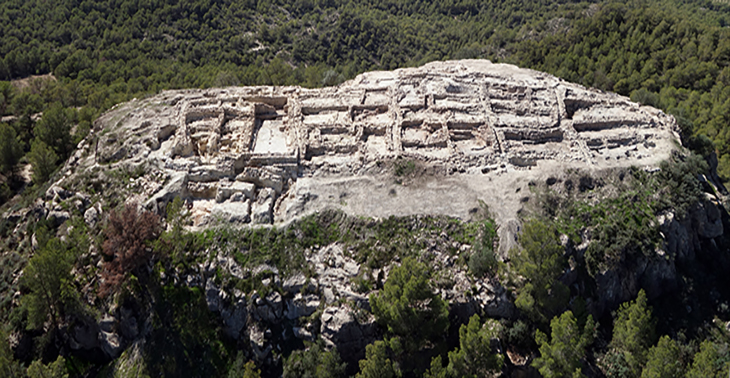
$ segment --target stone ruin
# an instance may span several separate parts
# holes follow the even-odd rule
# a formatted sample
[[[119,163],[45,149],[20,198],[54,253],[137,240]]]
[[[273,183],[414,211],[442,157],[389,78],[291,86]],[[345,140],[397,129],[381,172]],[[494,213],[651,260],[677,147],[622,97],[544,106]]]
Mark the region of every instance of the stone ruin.
[[[482,60],[434,62],[421,67],[366,73],[336,87],[309,89],[297,87],[234,87],[219,89],[167,91],[153,97],[124,104],[103,115],[95,125],[96,144],[93,159],[86,165],[144,163],[159,171],[164,181],[149,184],[155,191],[143,199],[147,206],[162,211],[166,202],[178,195],[191,201],[196,225],[205,225],[217,219],[239,223],[277,223],[334,204],[348,202],[317,186],[333,178],[354,179],[342,187],[363,186],[357,177],[370,179],[357,198],[375,193],[383,182],[382,162],[403,159],[441,168],[446,176],[463,177],[477,194],[464,197],[468,200],[490,197],[489,184],[474,190],[482,175],[496,179],[503,174],[580,167],[592,169],[634,165],[657,165],[678,144],[677,126],[672,118],[655,109],[630,102],[628,98],[575,85],[546,74]],[[387,215],[388,210],[356,205],[352,212],[376,216]],[[433,208],[435,213],[461,211]],[[308,178],[306,186],[296,183]]]

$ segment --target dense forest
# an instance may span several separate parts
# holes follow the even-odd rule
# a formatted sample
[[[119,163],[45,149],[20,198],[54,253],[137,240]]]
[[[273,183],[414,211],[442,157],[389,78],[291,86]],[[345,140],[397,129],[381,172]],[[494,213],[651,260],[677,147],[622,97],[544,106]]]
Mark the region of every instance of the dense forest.
[[[682,129],[683,142],[697,154],[667,163],[660,174],[630,171],[623,192],[598,204],[582,197],[553,197],[546,192],[527,220],[520,238],[520,252],[508,265],[496,261],[493,250],[494,225],[489,217],[475,223],[434,219],[430,231],[438,234],[445,225],[477,247],[472,257],[461,260],[475,277],[500,277],[514,295],[519,317],[500,322],[476,316],[461,326],[449,325],[447,305],[432,295],[433,273],[411,248],[420,236],[401,219],[380,220],[366,227],[352,219],[307,218],[285,230],[250,230],[242,234],[183,231],[179,207],[167,220],[119,208],[105,228],[88,229],[79,213],[69,221],[73,226],[64,240],[57,238],[53,224],[32,224],[35,254],[29,258],[30,245],[12,245],[9,226],[1,223],[0,332],[0,375],[29,377],[110,376],[116,365],[66,353],[58,340],[64,317],[95,317],[94,308],[80,300],[77,268],[87,263],[90,244],[102,252],[101,268],[114,286],[98,288],[100,298],[110,293],[152,311],[159,326],[148,339],[145,372],[126,371],[127,376],[259,376],[260,370],[221,334],[199,291],[165,285],[159,273],[200,263],[204,252],[230,242],[257,246],[256,253],[284,270],[292,267],[291,251],[338,241],[368,251],[376,241],[391,247],[392,255],[375,257],[363,253],[362,261],[379,267],[398,254],[404,260],[385,283],[359,282],[367,287],[380,284],[381,294],[371,298],[372,311],[388,337],[367,347],[365,360],[345,368],[336,351],[315,343],[296,351],[285,351],[278,372],[288,377],[315,376],[340,377],[350,373],[363,377],[410,376],[446,377],[485,376],[503,371],[506,352],[497,353],[490,340],[500,338],[514,353],[535,356],[530,365],[543,376],[676,377],[725,377],[730,360],[730,337],[723,321],[729,320],[727,280],[723,271],[730,259],[718,252],[729,246],[725,236],[707,260],[683,268],[684,282],[678,292],[680,308],[667,297],[650,303],[643,291],[601,319],[592,319],[585,310],[598,271],[652,252],[661,236],[653,217],[670,209],[681,215],[704,194],[697,176],[716,164],[721,180],[730,181],[730,5],[723,1],[699,0],[622,1],[330,0],[264,1],[242,0],[125,0],[77,1],[3,0],[0,9],[0,204],[31,203],[91,129],[96,116],[118,103],[168,89],[238,85],[297,85],[315,87],[335,85],[366,71],[416,66],[435,60],[483,58],[547,72],[576,83],[625,95],[674,115]],[[578,293],[559,282],[563,271],[574,262],[563,250],[562,234],[578,245],[586,228],[594,230],[593,242],[581,262]],[[6,341],[22,329],[37,347],[19,361]],[[416,301],[430,303],[424,319],[406,311]],[[138,246],[129,258],[114,257],[120,243]],[[253,281],[231,283],[245,292],[262,289]],[[450,334],[449,349],[433,346]],[[138,258],[155,267],[151,273],[142,270]],[[22,286],[23,301],[10,296]],[[22,282],[12,275],[25,266]],[[205,357],[201,364],[190,361],[190,355]],[[133,226],[139,233],[127,236],[123,230]]]

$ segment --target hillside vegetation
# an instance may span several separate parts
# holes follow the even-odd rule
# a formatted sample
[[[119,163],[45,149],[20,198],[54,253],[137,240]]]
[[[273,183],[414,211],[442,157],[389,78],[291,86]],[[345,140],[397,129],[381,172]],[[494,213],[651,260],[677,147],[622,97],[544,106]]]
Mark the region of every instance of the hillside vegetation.
[[[711,237],[681,234],[681,230],[696,232],[712,208],[725,231],[730,224],[713,185],[706,179],[716,164],[721,180],[730,181],[730,6],[726,2],[691,0],[573,2],[569,1],[383,0],[212,1],[142,0],[77,1],[3,0],[0,4],[0,198],[4,210],[32,209],[39,196],[71,214],[64,224],[29,211],[24,219],[0,220],[0,377],[14,377],[312,377],[475,377],[533,373],[548,377],[725,377],[730,366],[730,287],[727,231]],[[239,229],[220,227],[189,231],[189,213],[179,198],[167,208],[165,218],[130,205],[113,206],[92,188],[88,197],[45,193],[51,178],[89,132],[97,115],[123,101],[175,88],[239,85],[299,85],[310,87],[335,85],[366,71],[421,65],[432,60],[483,58],[544,71],[576,83],[619,93],[674,114],[690,152],[679,149],[656,173],[635,168],[604,172],[600,178],[572,170],[549,182],[530,185],[516,246],[499,259],[497,225],[484,207],[470,220],[424,216],[369,219],[326,210],[283,227]],[[363,326],[367,346],[348,354],[324,342],[324,313],[327,307],[350,308],[353,321]],[[310,284],[317,276],[316,256],[327,256],[326,264],[357,266],[357,275],[345,279],[361,301],[341,297],[325,305],[325,289]],[[461,295],[507,302],[499,318],[443,298],[456,287],[456,277],[469,284]],[[312,298],[311,312],[285,321],[281,305]],[[236,310],[251,315],[246,325],[230,325],[223,314]],[[691,245],[692,254],[680,255],[663,241],[671,237]],[[127,184],[139,172],[109,173],[111,179]],[[299,275],[306,281],[294,290],[284,288],[286,280]],[[99,219],[85,219],[83,210],[98,207]],[[396,177],[413,168],[402,164],[393,170]],[[644,271],[652,279],[624,282]],[[293,332],[310,332],[311,339],[291,336]],[[273,348],[258,359],[264,345]]]

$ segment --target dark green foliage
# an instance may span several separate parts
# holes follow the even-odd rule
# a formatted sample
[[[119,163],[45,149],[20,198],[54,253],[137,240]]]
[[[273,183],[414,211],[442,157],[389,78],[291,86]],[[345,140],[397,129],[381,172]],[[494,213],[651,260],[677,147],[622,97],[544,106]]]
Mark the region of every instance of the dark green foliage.
[[[618,354],[607,361],[617,365],[615,366],[604,366],[604,370],[618,371],[628,370],[628,377],[639,377],[647,358],[647,353],[655,338],[654,329],[655,325],[652,319],[651,309],[647,304],[647,299],[644,291],[640,290],[636,300],[622,304],[615,318],[612,340],[609,346],[614,354]]]
[[[71,133],[72,121],[70,118],[69,111],[64,108],[60,103],[55,103],[45,110],[41,119],[35,126],[33,130],[36,139],[53,149],[56,155],[63,159],[67,158],[72,149],[72,138]]]
[[[616,349],[609,349],[601,361],[601,368],[605,376],[609,378],[627,378],[635,376],[635,372],[633,372],[623,352]]]
[[[553,378],[573,376],[581,376],[581,360],[585,357],[587,349],[593,342],[595,323],[590,315],[583,329],[580,328],[576,319],[571,312],[567,311],[560,316],[553,318],[550,324],[551,336],[549,341],[546,335],[539,330],[536,331],[535,340],[539,346],[540,356],[532,363],[544,378]]]
[[[152,333],[148,338],[144,357],[151,376],[167,376],[186,377],[219,376],[227,373],[227,361],[232,357],[221,340],[218,320],[215,314],[208,310],[202,290],[198,288],[176,287],[169,285],[155,290],[155,304]]]
[[[185,260],[205,257],[210,249],[229,253],[243,266],[252,268],[263,263],[275,266],[285,275],[292,272],[307,271],[303,251],[338,242],[366,269],[379,269],[391,263],[396,256],[414,256],[425,247],[425,238],[439,238],[441,234],[446,234],[443,244],[450,247],[456,241],[472,245],[479,232],[479,222],[467,223],[445,217],[416,216],[398,217],[394,216],[376,221],[370,219],[350,217],[341,212],[328,210],[298,220],[283,228],[256,228],[239,230],[230,228],[209,229],[205,231],[175,234],[175,228],[163,234],[155,248],[163,255],[173,256],[173,263],[185,265],[193,262]],[[361,287],[375,287],[378,283],[368,277],[362,276],[354,281]],[[261,281],[252,278],[251,282],[241,282],[241,289],[248,292]],[[457,253],[456,249],[448,249],[449,253]],[[176,255],[186,257],[177,260]]]
[[[570,294],[568,288],[558,280],[567,264],[564,254],[564,249],[561,245],[556,230],[550,225],[536,219],[525,221],[519,240],[521,248],[510,251],[513,269],[523,280],[519,287],[515,303],[517,307],[535,321],[541,323],[545,322],[560,311],[565,308]]]
[[[652,106],[657,108],[661,108],[658,94],[653,93],[642,87],[636,90],[632,91],[630,97],[632,101],[639,103],[643,105],[647,105]]]
[[[490,319],[484,325],[481,322],[478,315],[473,315],[470,319],[468,325],[462,325],[459,330],[459,339],[460,347],[456,350],[449,352],[449,363],[447,369],[449,376],[454,377],[485,377],[500,372],[503,365],[503,356],[496,354],[491,347],[491,340],[497,338],[499,333],[499,323]]]
[[[416,166],[414,161],[410,160],[397,159],[394,163],[394,175],[398,177],[410,176],[414,174],[416,170]]]
[[[346,364],[342,362],[336,349],[328,351],[324,349],[324,343],[320,341],[314,344],[305,350],[299,351],[294,351],[287,359],[284,365],[283,378],[331,378],[344,377]]]
[[[0,173],[6,174],[12,171],[14,167],[22,156],[23,152],[20,144],[16,136],[15,130],[7,124],[0,123]]]
[[[14,358],[13,353],[8,342],[8,336],[6,332],[2,329],[0,329],[0,376],[7,377],[18,377],[22,376],[22,369],[20,365]]]
[[[256,368],[256,366],[253,361],[244,362],[247,360],[245,360],[242,352],[239,352],[234,362],[229,370],[227,377],[230,378],[260,378],[261,374],[260,370]]]
[[[691,366],[687,372],[687,378],[723,378],[727,376],[728,369],[730,366],[730,354],[727,345],[719,345],[709,340],[705,340],[701,343],[699,352],[695,354]]]
[[[475,241],[474,250],[469,258],[468,265],[470,272],[476,276],[481,278],[489,274],[494,274],[498,266],[498,261],[494,249],[494,243],[496,236],[496,224],[493,220],[489,219],[482,224],[479,237]]]
[[[65,359],[61,356],[60,356],[53,362],[45,365],[39,360],[34,361],[28,368],[26,373],[28,378],[68,378],[69,376],[66,370]]]
[[[34,140],[32,144],[31,149],[28,155],[28,160],[30,161],[33,171],[33,180],[36,185],[41,185],[47,181],[56,169],[56,164],[58,160],[58,155],[49,147],[43,142],[39,140]]]
[[[681,219],[690,207],[703,198],[700,176],[707,171],[707,166],[701,156],[695,154],[683,155],[676,154],[669,161],[662,163],[660,172],[650,173],[635,167],[602,177],[611,184],[582,191],[564,189],[546,188],[538,193],[539,215],[552,222],[560,232],[568,235],[575,244],[582,243],[583,231],[590,230],[590,243],[584,257],[587,271],[591,275],[611,269],[619,262],[642,255],[652,258],[661,237],[656,219],[657,214],[670,211]],[[565,183],[579,181],[583,176],[574,173],[565,179]]]
[[[190,214],[185,210],[183,201],[179,196],[167,205],[166,212],[166,219],[167,223],[170,228],[169,230],[161,234],[156,247],[157,251],[163,251],[175,261],[179,261],[183,259],[190,236],[183,228],[186,224]]]
[[[641,374],[641,378],[679,378],[684,377],[684,367],[681,360],[681,352],[676,342],[666,335],[661,337],[656,345],[650,348],[648,352],[646,364],[643,369]]]
[[[682,217],[690,207],[702,198],[702,187],[697,176],[705,174],[708,170],[707,162],[699,155],[692,154],[686,157],[676,157],[673,162],[663,162],[661,165],[660,177],[659,178],[664,185],[657,195],[662,198],[664,207],[674,209],[678,216]]]
[[[28,328],[40,328],[50,318],[52,326],[57,326],[65,314],[76,306],[78,293],[73,284],[71,269],[76,259],[62,242],[54,238],[41,247],[29,261],[24,270],[22,285],[28,290],[23,297],[23,304],[28,311]]]
[[[654,245],[658,242],[659,236],[658,230],[654,220],[654,213],[650,203],[643,200],[651,194],[628,191],[620,194],[617,198],[605,200],[591,210],[586,209],[586,214],[594,218],[590,220],[595,226],[591,238],[591,242],[585,255],[586,265],[589,273],[593,275],[610,268],[619,261],[624,254],[641,253],[648,254],[654,252]]]
[[[91,129],[93,125],[93,121],[95,120],[97,115],[96,110],[90,107],[83,107],[78,113],[78,123],[75,131],[73,135],[73,139],[72,144],[74,146],[80,142],[87,136]]]
[[[430,273],[426,265],[411,258],[406,258],[400,266],[394,267],[390,273],[382,291],[377,295],[371,293],[370,300],[373,313],[379,323],[386,327],[389,333],[405,338],[407,350],[418,350],[426,340],[434,340],[442,336],[448,326],[448,310],[447,305],[439,296],[434,293],[430,283]]]
[[[519,320],[511,324],[513,325],[505,330],[505,337],[508,344],[515,346],[519,348],[527,348],[531,346],[534,342],[533,337],[534,332],[531,332],[530,327],[525,321]]]
[[[387,355],[387,344],[383,341],[375,341],[374,343],[366,346],[366,358],[359,361],[360,372],[354,377],[359,378],[392,378],[401,377],[401,371],[391,360]]]
[[[423,378],[449,378],[446,368],[442,365],[442,359],[440,354],[432,359],[429,369],[424,373]]]
[[[15,93],[15,89],[10,82],[6,81],[0,81],[0,116],[6,115],[6,112],[12,103]]]

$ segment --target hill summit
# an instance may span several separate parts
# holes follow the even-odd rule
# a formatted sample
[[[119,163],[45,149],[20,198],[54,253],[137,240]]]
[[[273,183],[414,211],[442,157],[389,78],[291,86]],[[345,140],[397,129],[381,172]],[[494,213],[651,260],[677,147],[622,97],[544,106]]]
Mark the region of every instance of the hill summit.
[[[381,217],[390,215],[443,214],[467,218],[480,199],[489,205],[498,221],[504,223],[515,217],[520,205],[520,188],[537,179],[548,179],[557,172],[570,168],[593,170],[629,166],[654,166],[667,158],[679,139],[674,119],[656,109],[630,102],[628,98],[587,88],[539,72],[482,60],[433,62],[422,67],[365,73],[336,87],[309,89],[298,87],[242,87],[166,91],[152,97],[120,104],[98,119],[91,134],[65,166],[64,176],[57,184],[62,187],[90,184],[100,190],[111,169],[128,175],[125,188],[114,193],[159,212],[177,195],[189,201],[195,226],[224,222],[264,224],[284,222],[327,207],[338,207],[351,214]]]

